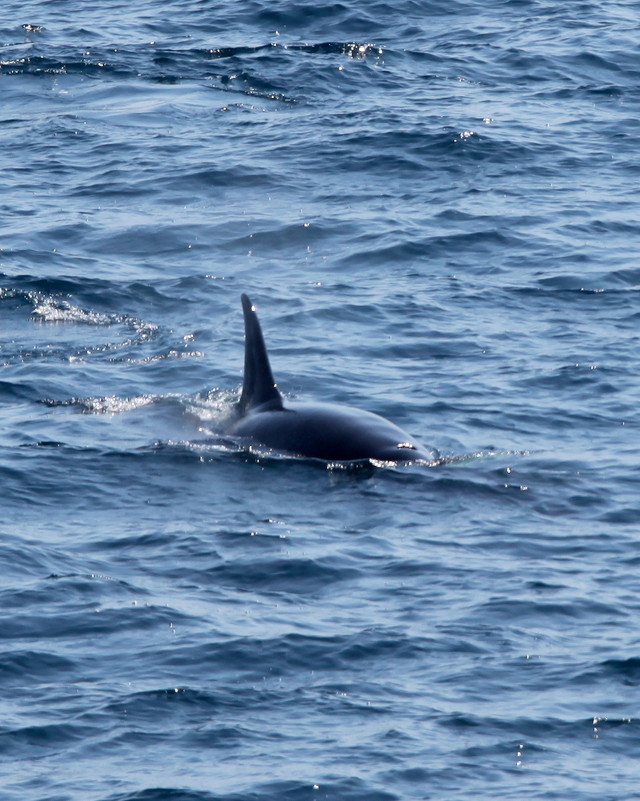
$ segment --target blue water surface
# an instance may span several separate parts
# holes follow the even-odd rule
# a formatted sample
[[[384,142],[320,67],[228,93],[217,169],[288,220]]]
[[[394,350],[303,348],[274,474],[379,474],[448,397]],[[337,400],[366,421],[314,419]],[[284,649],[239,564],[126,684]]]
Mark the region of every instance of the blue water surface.
[[[0,798],[5,801],[357,801],[570,799],[576,801],[637,799],[640,782],[640,482],[638,469],[640,373],[640,71],[637,3],[630,0],[377,1],[187,0],[9,2],[0,9],[0,421]],[[243,350],[241,291],[258,306],[279,387],[287,398],[345,403],[383,414],[444,455],[443,463],[400,468],[333,465],[247,453],[216,435],[240,392]]]

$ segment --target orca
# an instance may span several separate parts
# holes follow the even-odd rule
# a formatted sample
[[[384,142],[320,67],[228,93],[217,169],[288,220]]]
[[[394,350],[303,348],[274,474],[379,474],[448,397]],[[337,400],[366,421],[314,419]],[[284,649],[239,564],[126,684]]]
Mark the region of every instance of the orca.
[[[420,445],[410,435],[388,420],[374,413],[338,404],[285,402],[274,380],[259,320],[255,308],[245,293],[241,297],[244,316],[245,334],[244,379],[240,398],[236,406],[233,418],[226,430],[226,434],[248,441],[250,447],[294,456],[333,462],[365,461],[391,463],[435,462],[438,453]]]

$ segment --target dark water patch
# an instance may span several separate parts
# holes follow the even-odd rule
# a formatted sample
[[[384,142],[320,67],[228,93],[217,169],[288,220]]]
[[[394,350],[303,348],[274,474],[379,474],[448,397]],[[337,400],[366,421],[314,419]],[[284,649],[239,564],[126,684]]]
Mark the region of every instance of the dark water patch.
[[[625,526],[629,526],[634,524],[640,511],[640,506],[636,505],[628,505],[609,510],[602,512],[598,519],[605,524],[609,524]]]
[[[72,660],[46,651],[23,650],[0,653],[0,673],[3,683],[22,685],[26,682],[58,681],[66,678],[74,672],[75,664]]]
[[[6,621],[0,634],[0,639],[27,641],[47,639],[73,639],[85,637],[107,636],[120,637],[124,632],[137,631],[142,632],[159,626],[167,627],[178,619],[187,620],[188,617],[174,610],[150,604],[131,605],[127,608],[96,608],[94,604],[87,604],[85,609],[72,611],[63,610],[58,614],[14,614],[11,619]]]
[[[248,165],[238,165],[231,168],[224,169],[212,167],[206,168],[196,168],[191,172],[182,172],[168,179],[166,186],[197,192],[207,191],[215,188],[223,188],[231,185],[235,188],[241,187],[249,191],[261,188],[276,186],[282,178],[275,174],[273,170],[254,168]]]
[[[150,787],[137,791],[110,795],[104,798],[104,801],[216,801],[220,801],[223,796],[215,795],[207,791],[194,791],[163,786]]]
[[[44,579],[31,585],[13,589],[4,589],[0,595],[4,608],[17,610],[32,606],[48,606],[73,604],[80,607],[84,605],[92,607],[107,599],[137,600],[147,594],[144,590],[129,585],[125,582],[106,575],[94,574],[86,576],[51,574]]]
[[[636,686],[640,681],[640,660],[636,657],[630,657],[626,659],[616,659],[606,660],[600,664],[591,666],[580,678],[581,681],[593,681],[602,680],[606,681],[619,682],[626,686]]]
[[[0,402],[13,404],[17,401],[33,401],[37,399],[37,389],[28,385],[6,381],[0,381]]]
[[[338,797],[347,801],[360,801],[365,798],[375,801],[396,801],[399,797],[384,790],[372,787],[367,783],[355,778],[330,778],[321,785],[297,782],[293,780],[256,784],[244,791],[237,791],[220,795],[205,791],[192,791],[175,788],[159,787],[148,788],[137,792],[110,796],[103,801],[253,801],[258,798],[268,801],[279,799],[283,801],[308,801],[316,797],[323,798]]]
[[[278,677],[292,674],[301,668],[320,671],[363,670],[371,663],[408,663],[431,650],[431,643],[412,642],[409,638],[370,630],[354,636],[315,637],[291,634],[272,640],[261,639],[258,649],[254,639],[228,639],[203,646],[185,647],[174,653],[164,653],[161,658],[164,664],[182,668],[195,663],[209,666],[207,670],[239,671],[246,675]]]
[[[506,230],[501,231],[496,229],[443,235],[435,235],[416,241],[408,241],[404,236],[403,241],[392,244],[385,242],[367,243],[368,247],[355,247],[356,252],[341,258],[339,264],[344,267],[350,267],[362,264],[384,265],[390,263],[415,262],[416,259],[437,258],[445,255],[451,258],[468,254],[473,254],[479,258],[484,254],[497,248],[519,245],[518,238]]]
[[[340,568],[316,559],[312,560],[294,559],[266,559],[258,565],[252,560],[244,565],[240,560],[214,567],[207,571],[207,579],[213,583],[249,589],[256,592],[280,592],[306,595],[324,592],[337,583],[352,580],[357,577],[358,571],[343,564]]]
[[[100,710],[100,714],[118,717],[126,715],[139,726],[150,723],[167,727],[167,714],[174,716],[174,725],[180,725],[179,719],[183,716],[187,718],[190,725],[198,725],[209,721],[213,715],[220,711],[221,701],[213,694],[188,688],[169,688],[133,694],[109,703]]]
[[[231,240],[227,246],[235,249],[239,247],[244,248],[266,248],[271,252],[297,245],[309,246],[313,243],[321,240],[326,237],[324,226],[301,222],[294,224],[279,226],[270,230],[258,230],[240,238]]]
[[[600,618],[610,621],[619,617],[624,617],[625,613],[613,606],[594,601],[576,600],[566,603],[518,601],[519,600],[511,599],[495,599],[484,605],[483,614],[503,619],[521,620],[530,618],[545,619],[550,626],[553,620],[569,619]]]
[[[28,529],[25,534],[24,524],[19,516],[14,521],[4,521],[3,528],[2,542],[0,546],[0,558],[3,574],[8,582],[11,577],[15,576],[19,581],[27,580],[41,580],[44,576],[51,575],[53,571],[72,571],[76,566],[73,559],[67,554],[59,551],[45,543],[39,542],[37,538],[31,536],[32,532]],[[15,476],[4,470],[5,487],[9,490],[11,483],[15,480]],[[5,591],[9,593],[14,591],[12,585],[7,584]],[[22,502],[30,503],[28,496]],[[7,492],[7,499],[11,494]]]
[[[28,753],[30,759],[41,758],[46,755],[59,753],[96,733],[95,729],[83,725],[67,723],[36,726],[29,726],[13,729],[6,728],[0,732],[0,757],[2,761],[18,759],[23,760]]]
[[[124,535],[111,539],[102,539],[98,542],[93,542],[88,545],[91,549],[101,552],[117,551],[125,558],[130,558],[138,551],[142,554],[155,550],[163,551],[171,545],[174,538],[170,533],[144,533],[129,535]]]

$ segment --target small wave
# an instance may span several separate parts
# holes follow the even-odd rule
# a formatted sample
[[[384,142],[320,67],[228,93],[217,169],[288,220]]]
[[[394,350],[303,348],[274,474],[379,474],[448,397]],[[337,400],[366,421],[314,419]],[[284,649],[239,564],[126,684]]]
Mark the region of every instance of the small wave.
[[[34,298],[33,316],[42,318],[45,322],[64,323],[79,323],[93,325],[111,325],[115,320],[108,315],[95,312],[87,311],[66,301],[52,298]]]
[[[60,291],[56,288],[51,292],[30,288],[0,287],[0,302],[4,309],[16,316],[13,325],[16,332],[13,338],[7,338],[3,344],[3,366],[52,357],[71,362],[84,361],[90,356],[105,354],[114,361],[133,360],[133,356],[122,360],[109,355],[115,352],[138,347],[152,339],[159,331],[158,325],[127,314],[100,312],[73,302],[67,292],[67,282],[60,280],[53,283],[60,287]],[[179,356],[202,355],[170,347],[164,354],[142,357],[141,361]],[[48,341],[42,342],[42,331],[34,326],[27,327],[29,320],[59,330],[47,332]],[[87,330],[81,336],[75,336],[73,326],[81,326]],[[110,334],[106,339],[102,331],[110,329],[117,331],[115,340]]]
[[[45,322],[60,323],[83,324],[97,326],[107,326],[119,324],[123,324],[128,326],[141,336],[148,337],[158,330],[158,324],[150,323],[126,314],[110,313],[108,314],[86,309],[60,296],[60,292],[70,289],[64,281],[59,281],[60,289],[56,289],[52,292],[46,292],[39,289],[21,289],[13,287],[0,287],[0,301],[6,302],[11,301],[18,305],[25,305],[31,308],[31,314],[33,318],[38,318]]]
[[[2,732],[2,747],[4,759],[9,758],[17,760],[23,759],[27,749],[32,758],[46,756],[55,754],[71,747],[76,743],[93,736],[98,732],[97,727],[75,723],[52,723],[48,724],[10,728]]]
[[[135,397],[125,398],[114,396],[108,396],[92,398],[74,398],[63,400],[45,399],[41,402],[50,407],[67,407],[74,406],[78,407],[84,412],[90,414],[119,414],[131,411],[154,404],[158,399],[169,396],[151,395],[142,395]]]

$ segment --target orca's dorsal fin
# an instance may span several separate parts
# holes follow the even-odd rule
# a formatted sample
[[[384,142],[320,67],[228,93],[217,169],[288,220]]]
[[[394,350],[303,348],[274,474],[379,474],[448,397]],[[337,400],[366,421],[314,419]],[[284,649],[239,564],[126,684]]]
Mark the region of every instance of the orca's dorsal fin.
[[[283,410],[282,398],[274,381],[264,340],[255,308],[246,294],[241,294],[245,328],[245,346],[244,379],[242,391],[238,405],[240,413],[243,415],[253,408],[260,407],[266,409]]]

